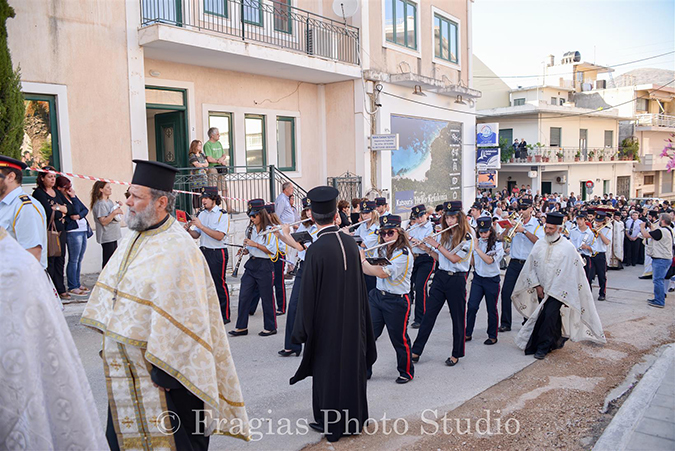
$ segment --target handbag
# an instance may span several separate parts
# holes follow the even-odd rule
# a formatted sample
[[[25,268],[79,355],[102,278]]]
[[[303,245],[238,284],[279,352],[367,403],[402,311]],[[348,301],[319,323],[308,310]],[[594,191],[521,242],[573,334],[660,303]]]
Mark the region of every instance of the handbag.
[[[58,257],[62,256],[61,239],[60,241],[61,232],[56,229],[55,220],[55,213],[53,210],[52,212],[47,232],[48,238],[48,257]]]

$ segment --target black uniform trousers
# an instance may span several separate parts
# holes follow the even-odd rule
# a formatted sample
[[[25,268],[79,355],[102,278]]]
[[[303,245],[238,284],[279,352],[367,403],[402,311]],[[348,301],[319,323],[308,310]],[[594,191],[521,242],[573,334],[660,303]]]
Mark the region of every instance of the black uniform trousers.
[[[453,325],[453,339],[452,356],[456,358],[464,357],[465,348],[465,327],[466,305],[466,281],[468,273],[462,272],[451,275],[446,271],[438,269],[435,274],[430,290],[427,304],[427,308],[414,343],[412,352],[417,355],[421,355],[432,331],[443,304],[448,303]]]
[[[292,290],[288,306],[285,335],[284,349],[297,352],[302,351],[302,345],[298,344],[292,342],[292,336],[300,292],[304,262],[302,260],[298,260],[296,267],[296,273]]]
[[[370,293],[370,291],[376,288],[376,285],[377,279],[375,276],[365,275],[364,276],[367,292]]]
[[[501,299],[501,327],[511,328],[512,320],[512,302],[511,297],[517,280],[523,267],[525,261],[512,258],[510,261],[506,271],[502,288]]]
[[[421,324],[422,319],[425,313],[428,294],[428,282],[436,267],[436,262],[432,257],[427,254],[417,254],[415,256],[413,269],[411,277],[411,284],[410,299],[415,303],[414,318],[414,322]]]
[[[47,271],[59,295],[60,294],[68,293],[64,281],[64,273],[66,253],[66,232],[65,230],[60,233],[59,239],[61,251],[61,255],[56,257],[48,257],[48,262]]]
[[[219,249],[212,249],[201,246],[201,250],[206,260],[217,291],[223,319],[226,324],[230,322],[230,304],[229,291],[226,282],[226,269],[229,257],[228,250],[223,248]]]
[[[409,294],[397,295],[376,289],[369,291],[369,302],[373,327],[374,338],[376,339],[381,335],[386,325],[390,340],[396,352],[397,358],[397,369],[401,377],[411,379],[414,377],[414,366],[411,359],[411,343],[407,331],[407,326],[411,309],[411,304]],[[368,375],[372,374],[372,368],[368,368]]]
[[[607,264],[605,252],[599,252],[594,256],[590,257],[591,264],[589,274],[589,286],[597,274],[599,284],[599,295],[604,296],[606,295],[606,284],[607,280],[606,276],[607,268]]]
[[[285,261],[281,260],[285,258],[285,254],[280,254],[280,256],[274,263],[274,290],[273,294],[276,300],[276,310],[282,313],[286,313],[287,305],[286,298],[286,291],[284,274],[285,268]],[[254,315],[257,309],[260,298],[259,292],[256,289],[249,312],[250,315]]]
[[[628,266],[629,265],[634,266],[638,264],[640,253],[640,239],[634,240],[630,240],[627,236],[624,239],[624,258],[623,263]]]
[[[580,255],[585,264],[584,269],[585,274],[587,278],[590,287],[592,280],[590,276],[591,272],[591,257],[587,255],[581,254]]]
[[[264,329],[268,331],[276,330],[277,328],[273,294],[274,270],[272,261],[268,258],[262,258],[250,257],[245,266],[245,271],[241,278],[238,311],[238,315],[236,325],[236,329],[247,329],[250,307],[255,295],[254,290],[257,289],[262,299],[262,303],[264,319]]]
[[[475,324],[476,316],[480,306],[481,300],[485,297],[488,316],[488,322],[487,333],[489,338],[497,338],[499,321],[497,304],[499,296],[500,286],[500,276],[486,277],[482,277],[474,272],[474,277],[472,281],[468,304],[467,314],[466,337],[472,336]]]

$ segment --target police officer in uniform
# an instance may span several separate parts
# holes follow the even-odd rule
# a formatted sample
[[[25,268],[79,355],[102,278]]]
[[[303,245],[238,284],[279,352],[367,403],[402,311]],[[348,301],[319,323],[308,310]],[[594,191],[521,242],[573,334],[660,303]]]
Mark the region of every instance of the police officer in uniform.
[[[396,383],[404,384],[412,380],[414,375],[414,367],[411,354],[411,344],[407,331],[407,326],[411,310],[410,293],[410,283],[413,267],[413,258],[408,240],[401,226],[401,217],[397,215],[386,215],[380,218],[379,241],[388,245],[378,250],[379,256],[385,256],[392,263],[385,266],[374,266],[368,262],[364,251],[360,250],[363,272],[377,278],[376,288],[369,293],[369,302],[375,340],[380,336],[385,325],[397,355],[397,369],[399,373]],[[368,375],[372,374],[372,368],[368,368]]]
[[[19,160],[4,156],[0,156],[0,227],[4,228],[20,245],[38,259],[43,267],[47,269],[47,231],[45,211],[41,204],[31,196],[24,193],[21,187],[23,174],[21,170],[26,169],[27,165]]]
[[[597,274],[599,285],[599,294],[598,301],[604,301],[606,298],[606,283],[607,261],[606,256],[607,246],[611,243],[612,229],[608,226],[600,229],[605,222],[607,215],[605,211],[596,211],[596,219],[595,230],[593,231],[594,237],[593,241],[591,245],[592,251],[592,256],[590,257],[589,286]]]
[[[426,305],[428,294],[428,282],[436,267],[436,261],[419,246],[425,238],[433,234],[434,226],[432,222],[428,218],[425,205],[421,204],[411,208],[410,218],[412,226],[407,234],[413,246],[412,251],[414,259],[414,263],[411,280],[411,288],[410,295],[411,301],[415,303],[414,320],[411,327],[415,329],[419,328],[426,309]]]
[[[202,187],[201,203],[204,208],[199,215],[186,225],[186,229],[193,238],[200,238],[200,248],[208,264],[218,295],[223,319],[225,324],[230,323],[230,303],[229,292],[226,282],[226,269],[229,256],[226,242],[226,238],[229,231],[229,218],[227,212],[221,209],[221,198],[218,193],[218,187]]]
[[[501,316],[501,324],[499,328],[499,332],[511,331],[512,319],[512,304],[511,297],[516,282],[524,264],[530,253],[535,243],[538,239],[544,238],[544,230],[540,223],[533,215],[533,211],[532,200],[524,198],[519,202],[519,207],[522,223],[517,226],[516,233],[512,240],[510,252],[510,261],[506,271],[502,289],[501,300],[502,307]],[[501,235],[507,234],[510,229],[506,229]]]

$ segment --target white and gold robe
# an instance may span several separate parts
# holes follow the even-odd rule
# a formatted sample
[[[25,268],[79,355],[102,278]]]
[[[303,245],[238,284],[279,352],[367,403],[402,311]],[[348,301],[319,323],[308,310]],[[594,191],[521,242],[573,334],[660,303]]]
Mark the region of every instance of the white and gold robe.
[[[621,221],[614,220],[613,223],[611,244],[608,248],[607,257],[608,266],[614,268],[622,268],[621,263],[624,257],[624,246],[625,224]]]
[[[87,377],[66,321],[62,313],[61,303],[48,276],[36,258],[21,247],[4,229],[0,227],[0,450],[107,450],[108,448]]]
[[[217,293],[205,259],[192,239],[172,217],[156,229],[128,234],[101,273],[80,321],[104,334],[103,356],[111,413],[121,449],[145,449],[144,442],[151,441],[153,449],[174,449],[173,436],[165,432],[171,428],[168,416],[161,413],[167,411],[165,392],[154,386],[150,374],[153,365],[166,372],[202,401],[207,412],[206,435],[223,434],[249,440],[250,434],[248,419],[222,319]]]
[[[575,341],[587,340],[602,343],[606,342],[599,317],[596,310],[591,290],[584,272],[582,259],[571,242],[562,237],[552,244],[543,239],[537,241],[526,261],[515,285],[512,297],[514,305],[528,320],[520,330],[516,338],[516,343],[521,349],[525,349],[535,326],[538,317],[549,295],[564,304],[560,311],[562,321],[562,336]],[[540,303],[535,288],[538,284],[544,289],[544,298]]]

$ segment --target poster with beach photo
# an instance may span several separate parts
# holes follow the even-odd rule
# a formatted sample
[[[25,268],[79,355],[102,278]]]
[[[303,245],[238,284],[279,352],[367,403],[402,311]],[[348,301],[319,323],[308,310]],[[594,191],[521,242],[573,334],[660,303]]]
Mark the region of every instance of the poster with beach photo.
[[[414,205],[423,203],[428,207],[452,200],[461,200],[462,162],[462,123],[407,116],[391,115],[391,133],[399,134],[399,148],[393,151],[391,156],[392,172],[392,186],[394,205],[398,204],[397,197],[402,197],[401,202],[409,203],[410,191],[414,192]]]

